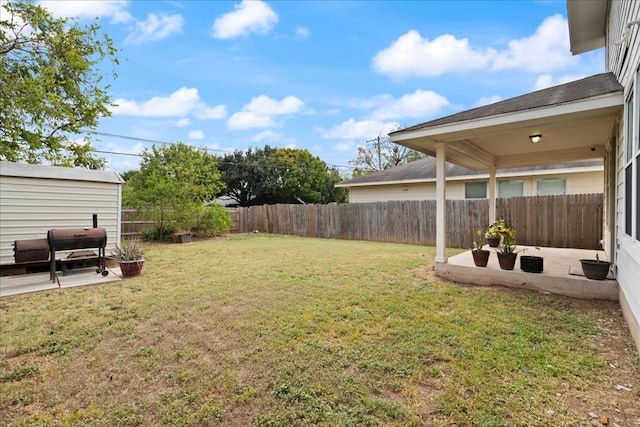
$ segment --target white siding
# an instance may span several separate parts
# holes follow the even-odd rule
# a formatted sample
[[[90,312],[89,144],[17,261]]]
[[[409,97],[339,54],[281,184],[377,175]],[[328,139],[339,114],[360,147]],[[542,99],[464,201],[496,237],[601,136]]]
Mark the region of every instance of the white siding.
[[[0,170],[0,264],[10,264],[14,263],[12,243],[16,240],[46,238],[48,230],[55,228],[83,228],[92,226],[92,214],[98,214],[98,226],[103,227],[107,230],[107,246],[106,253],[109,254],[120,237],[120,198],[121,184],[117,182],[106,182],[57,178],[37,178],[25,176],[7,176],[5,170]],[[58,171],[62,169],[43,166],[44,171]],[[29,169],[35,166],[25,165]],[[103,171],[95,174],[105,174]],[[91,176],[91,171],[86,172]]]
[[[625,219],[625,180],[624,169],[627,164],[624,151],[626,144],[624,123],[621,123],[616,146],[617,171],[616,176],[616,190],[615,206],[615,229],[617,253],[615,257],[617,272],[617,280],[622,294],[630,310],[624,314],[635,318],[628,321],[631,326],[640,324],[640,242],[627,235],[624,229]],[[629,30],[629,39],[623,43],[615,44],[620,39],[624,25],[640,19],[640,2],[632,1],[624,2],[610,2],[607,27],[607,68],[616,75],[619,81],[625,87],[625,101],[633,90],[636,99],[640,99],[640,87],[633,87],[633,80],[640,64],[640,32],[637,24]],[[631,328],[635,332],[634,339],[640,349],[640,337],[637,329]]]
[[[420,183],[394,184],[359,186],[349,187],[349,201],[353,203],[362,203],[384,201],[411,200],[435,200],[435,182],[424,182]],[[564,173],[530,176],[510,176],[506,178],[498,177],[498,180],[505,179],[523,181],[524,196],[535,196],[537,188],[536,181],[540,179],[555,178],[565,178],[567,194],[602,193],[604,186],[603,171],[591,171],[589,172]],[[447,181],[446,192],[447,199],[465,199],[465,182],[478,182],[478,180],[465,180]]]

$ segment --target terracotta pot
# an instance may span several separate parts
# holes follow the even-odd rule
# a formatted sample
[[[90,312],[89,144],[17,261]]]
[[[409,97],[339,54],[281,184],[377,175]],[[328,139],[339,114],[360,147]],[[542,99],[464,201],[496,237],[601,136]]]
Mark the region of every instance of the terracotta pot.
[[[520,258],[520,267],[522,271],[533,273],[542,273],[544,264],[544,259],[538,256],[522,255]]]
[[[500,243],[501,238],[499,237],[487,237],[486,240],[490,247],[498,247]]]
[[[144,264],[144,260],[137,260],[133,261],[119,261],[119,265],[124,278],[132,277],[140,275]]]
[[[516,262],[517,254],[515,253],[508,254],[504,254],[500,252],[497,252],[498,259],[501,269],[506,270],[513,270]]]
[[[490,251],[486,250],[481,250],[477,251],[473,250],[472,253],[475,265],[479,267],[486,267],[489,259]]]
[[[595,280],[604,280],[607,276],[610,269],[611,263],[607,261],[603,261],[583,259],[580,260],[585,277]]]

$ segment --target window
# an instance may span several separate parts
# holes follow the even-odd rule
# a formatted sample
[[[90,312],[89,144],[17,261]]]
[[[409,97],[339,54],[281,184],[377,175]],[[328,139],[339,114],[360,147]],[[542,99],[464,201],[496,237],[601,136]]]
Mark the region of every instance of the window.
[[[486,182],[470,182],[465,184],[465,199],[481,199],[487,197],[487,187]]]
[[[624,207],[625,211],[624,222],[624,229],[626,234],[640,241],[640,128],[640,109],[638,106],[639,98],[637,94],[632,90],[625,104],[625,136],[624,173],[625,184],[624,191]],[[637,72],[635,78],[635,87],[637,88],[640,83],[640,73]]]
[[[498,183],[498,198],[521,197],[524,195],[523,188],[523,181],[519,180],[499,180]]]
[[[563,178],[546,178],[537,180],[537,195],[543,196],[554,195],[562,195],[566,194],[566,180]]]

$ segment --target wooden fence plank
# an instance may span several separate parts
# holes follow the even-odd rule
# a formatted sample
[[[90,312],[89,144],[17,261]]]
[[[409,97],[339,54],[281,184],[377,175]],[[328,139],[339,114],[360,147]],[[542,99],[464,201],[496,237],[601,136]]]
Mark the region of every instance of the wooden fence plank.
[[[249,232],[255,229],[266,232],[316,237],[417,244],[433,246],[435,242],[435,220],[436,204],[434,200],[412,201],[315,205],[276,205],[241,208],[239,217],[248,219],[237,225],[238,232]],[[603,194],[523,197],[497,200],[497,218],[504,219],[517,230],[517,242],[522,245],[598,249],[603,230]],[[478,230],[488,225],[488,200],[447,200],[447,247],[470,248]]]

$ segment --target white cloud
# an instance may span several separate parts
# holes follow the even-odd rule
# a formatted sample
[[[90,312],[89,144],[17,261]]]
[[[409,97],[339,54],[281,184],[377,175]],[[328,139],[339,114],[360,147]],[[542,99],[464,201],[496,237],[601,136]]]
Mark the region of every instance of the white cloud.
[[[150,117],[181,117],[187,115],[196,108],[200,101],[197,89],[184,87],[179,89],[167,97],[153,97],[147,101],[141,102],[123,99],[116,99],[113,103],[117,105],[113,110],[113,114]]]
[[[508,50],[499,52],[494,59],[492,68],[496,70],[514,69],[532,72],[543,72],[558,69],[575,63],[578,59],[571,55],[569,45],[568,22],[560,15],[554,15],[545,19],[532,36],[510,41],[508,45]]]
[[[201,102],[197,89],[183,87],[166,97],[157,96],[142,102],[120,98],[113,101],[116,106],[111,108],[113,115],[123,115],[149,117],[184,117],[193,113],[199,118],[205,119],[222,118],[226,116],[226,106],[209,107],[205,103]],[[190,122],[178,120],[174,125],[181,127],[185,126]]]
[[[432,40],[424,38],[416,30],[411,30],[397,39],[388,47],[377,53],[372,60],[373,69],[382,74],[397,78],[416,76],[436,76],[453,72],[464,72],[476,70],[491,70],[495,71],[514,70],[537,73],[555,70],[577,63],[578,58],[572,56],[569,49],[568,25],[566,19],[559,15],[554,15],[545,19],[531,36],[509,41],[505,50],[473,48],[468,39],[457,39],[452,35],[441,35]]]
[[[174,124],[175,127],[182,128],[187,126],[192,122],[187,118],[184,118],[177,120]]]
[[[552,75],[546,74],[539,76],[536,80],[533,90],[535,91],[544,89],[550,87],[567,83],[573,81],[581,79],[586,77],[586,75],[566,75],[554,80]]]
[[[308,39],[310,36],[311,32],[308,28],[300,26],[297,26],[295,30],[296,38],[301,39]]]
[[[264,95],[252,98],[249,104],[244,105],[242,111],[234,113],[229,119],[227,124],[230,129],[262,128],[274,126],[276,117],[290,115],[300,112],[304,107],[304,102],[295,96],[288,96],[279,101],[268,97]]]
[[[282,139],[283,135],[282,133],[278,133],[274,132],[271,130],[265,130],[251,137],[250,140],[253,142],[261,142],[263,141],[276,142]]]
[[[227,109],[226,105],[220,105],[213,107],[203,107],[196,111],[196,115],[199,119],[206,120],[221,119],[227,117]]]
[[[131,21],[133,19],[130,13],[126,10],[130,1],[88,1],[66,0],[57,0],[55,1],[39,1],[38,3],[48,9],[53,15],[63,17],[92,18],[101,17],[110,18],[113,23],[122,23]]]
[[[375,120],[367,120],[357,121],[353,119],[350,119],[328,130],[320,129],[320,131],[324,138],[332,139],[355,140],[365,140],[381,134],[385,134],[399,127],[399,124],[395,122],[386,122]]]
[[[219,17],[215,21],[213,27],[213,37],[221,39],[228,39],[247,35],[252,32],[261,35],[269,33],[278,21],[278,16],[268,4],[259,0],[244,0],[239,4],[235,4],[235,12],[230,12]]]
[[[492,104],[498,102],[502,100],[502,97],[498,95],[494,95],[492,96],[480,98],[475,104],[475,107],[478,107]]]
[[[377,72],[395,77],[420,76],[435,76],[454,71],[466,71],[485,68],[492,53],[475,50],[470,47],[468,39],[457,40],[453,35],[443,35],[436,38],[432,41],[425,39],[414,29],[398,38],[390,47],[377,53],[373,60],[373,67]]]
[[[373,112],[372,117],[375,120],[382,120],[406,118],[423,118],[435,115],[444,107],[449,106],[449,101],[444,97],[432,91],[416,90],[414,93],[405,95],[398,99],[392,99],[389,95],[384,104]]]
[[[342,153],[355,151],[356,147],[356,144],[352,141],[341,141],[333,146],[334,151],[340,152]]]
[[[188,133],[188,138],[192,140],[199,140],[203,139],[205,135],[203,131],[201,130],[193,130]]]
[[[180,14],[170,15],[157,15],[153,13],[149,13],[146,20],[136,22],[136,28],[125,40],[126,43],[137,44],[154,41],[161,40],[173,34],[182,33],[183,18]]]

